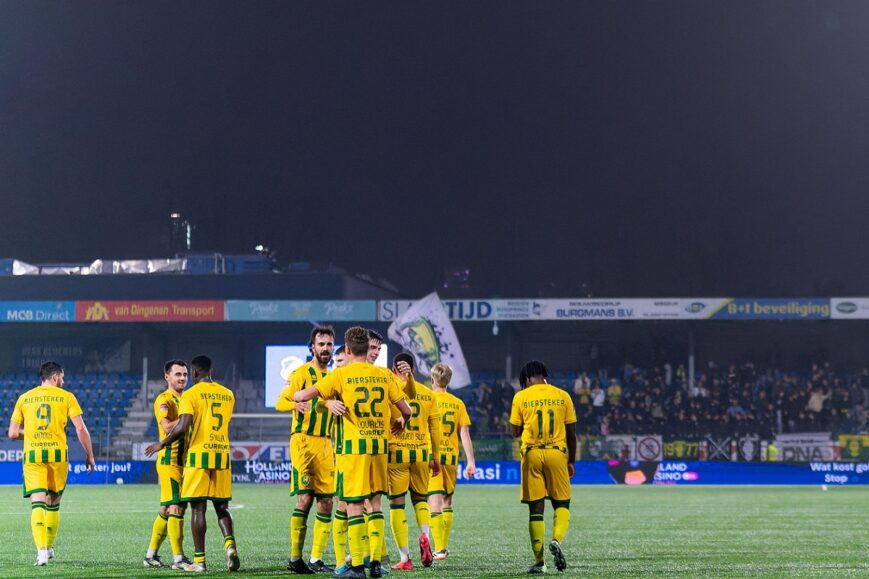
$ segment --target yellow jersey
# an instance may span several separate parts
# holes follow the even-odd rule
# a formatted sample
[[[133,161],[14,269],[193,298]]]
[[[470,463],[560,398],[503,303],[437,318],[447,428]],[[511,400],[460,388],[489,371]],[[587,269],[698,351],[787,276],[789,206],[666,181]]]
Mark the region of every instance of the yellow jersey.
[[[536,384],[519,391],[514,397],[512,404],[510,424],[523,427],[521,439],[524,448],[555,448],[566,449],[566,432],[565,425],[577,422],[573,403],[568,393],[560,388],[547,384]]]
[[[15,404],[11,420],[22,425],[24,433],[24,463],[47,463],[68,462],[68,447],[65,429],[69,419],[83,414],[76,397],[70,392],[58,387],[49,385],[40,385],[22,394]]]
[[[441,417],[441,439],[440,443],[441,455],[441,464],[456,465],[460,454],[459,432],[462,427],[472,425],[464,403],[460,399],[448,392],[432,392]]]
[[[300,391],[317,384],[319,380],[326,376],[327,372],[318,370],[313,364],[309,362],[294,370],[289,379],[289,385],[282,390],[276,405],[278,411],[292,411],[292,420],[290,430],[291,434],[303,433],[312,436],[327,437],[331,436],[334,420],[334,416],[326,408],[320,397],[316,397],[310,401],[311,407],[309,411],[304,413],[296,411],[293,396],[296,391]]]
[[[330,399],[336,396],[341,399],[347,410],[341,420],[337,422],[336,441],[336,454],[387,454],[391,412],[389,406],[407,397],[389,370],[364,362],[354,362],[340,368],[335,369],[314,385],[322,398]]]
[[[169,434],[163,430],[162,420],[176,421],[179,416],[180,397],[171,389],[170,388],[158,395],[154,403],[154,413],[158,428],[159,437],[161,441]],[[158,458],[159,463],[163,465],[179,465],[183,466],[183,451],[184,441],[181,439],[170,445],[161,452]]]
[[[434,394],[430,389],[414,380],[415,397],[407,399],[412,413],[402,433],[397,436],[389,435],[389,446],[390,462],[397,463],[411,463],[420,461],[427,462],[435,450],[439,450],[440,432],[436,432],[436,448],[432,449],[432,428],[437,429],[440,418],[440,412],[435,401]],[[393,421],[402,415],[395,406],[391,406]]]
[[[205,469],[230,469],[230,444],[228,431],[233,412],[235,400],[233,393],[227,388],[215,382],[200,381],[182,394],[178,415],[187,414],[192,415],[193,421],[188,434],[187,451],[185,467]]]

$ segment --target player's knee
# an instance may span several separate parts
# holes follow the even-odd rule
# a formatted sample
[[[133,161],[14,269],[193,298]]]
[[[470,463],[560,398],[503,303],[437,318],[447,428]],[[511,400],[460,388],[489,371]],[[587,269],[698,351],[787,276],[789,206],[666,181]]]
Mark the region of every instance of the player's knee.
[[[570,500],[553,500],[551,501],[553,509],[557,509],[561,508],[568,509],[570,508]]]
[[[229,514],[229,509],[228,502],[214,502],[213,507],[219,518],[226,515]]]
[[[403,495],[397,495],[399,496],[394,496],[389,498],[389,502],[391,506],[404,506],[405,504],[405,496]]]
[[[297,494],[296,505],[296,509],[302,510],[306,512],[310,509],[312,502],[312,495],[307,493]]]
[[[318,512],[323,513],[331,513],[333,508],[333,497],[321,497],[317,499],[317,504]]]
[[[173,504],[168,507],[168,514],[176,516],[183,516],[185,510],[183,506],[177,504]]]
[[[159,510],[159,514],[164,517],[168,516],[170,514],[174,514],[172,510],[173,506],[175,505],[165,506],[161,505],[160,509]]]
[[[545,507],[545,503],[544,499],[539,499],[541,500],[533,501],[528,503],[529,511],[532,514],[543,514]]]

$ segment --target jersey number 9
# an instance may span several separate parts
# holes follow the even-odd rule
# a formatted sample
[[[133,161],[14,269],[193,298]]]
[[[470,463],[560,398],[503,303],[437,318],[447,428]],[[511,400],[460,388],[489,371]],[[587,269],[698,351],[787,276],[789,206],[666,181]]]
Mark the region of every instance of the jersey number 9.
[[[41,404],[36,411],[36,418],[45,422],[43,424],[38,426],[36,430],[41,431],[47,430],[51,422],[51,408],[49,404]]]

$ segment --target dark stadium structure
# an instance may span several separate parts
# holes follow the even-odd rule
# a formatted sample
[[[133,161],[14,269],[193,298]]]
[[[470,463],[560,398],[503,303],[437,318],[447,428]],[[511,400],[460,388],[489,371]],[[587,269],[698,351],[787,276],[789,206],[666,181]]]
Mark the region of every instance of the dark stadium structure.
[[[806,428],[829,427],[835,432],[859,432],[862,423],[856,419],[857,394],[869,386],[861,364],[869,345],[869,324],[859,321],[641,321],[502,321],[496,336],[490,323],[455,323],[474,384],[457,392],[468,404],[477,437],[491,437],[494,456],[511,453],[506,421],[518,366],[527,359],[544,359],[553,371],[551,381],[573,393],[581,423],[577,432],[598,436],[605,416],[607,434],[633,433],[646,429],[688,437],[728,431],[764,436]],[[67,372],[67,385],[79,398],[101,456],[128,457],[133,443],[151,439],[156,433],[150,405],[162,386],[162,362],[207,353],[216,361],[216,377],[237,389],[238,414],[274,413],[264,406],[265,346],[305,342],[313,320],[305,322],[111,323],[0,323],[0,426],[5,428],[17,395],[36,383],[35,368],[55,351],[73,346],[84,360],[93,346],[108,343],[123,349],[123,361],[109,370],[86,363]],[[47,264],[32,266],[32,275],[13,275],[13,260],[0,261],[0,296],[6,300],[397,300],[392,284],[332,268],[300,264],[281,272],[274,272],[266,256],[203,256],[187,258],[179,272],[81,275],[91,264]],[[783,392],[788,401],[795,390],[807,399],[815,386],[830,390],[823,416],[801,416],[791,400],[784,414],[763,420],[769,409],[757,403],[758,392],[764,390],[764,402]],[[684,373],[693,354],[698,380],[716,381],[715,400],[707,394],[701,404],[672,404],[676,390],[687,390]],[[584,374],[605,390],[615,381],[624,392],[619,402],[608,399],[605,409],[589,409],[576,392],[577,379]],[[287,426],[279,420],[238,419],[236,425],[238,439],[285,440]],[[727,381],[729,367],[744,368],[748,361],[756,369],[750,380]],[[698,414],[697,432],[687,434],[676,418]],[[829,365],[822,379],[812,381],[812,364]],[[387,322],[364,322],[386,336]],[[667,366],[675,377],[666,385],[659,379]],[[339,335],[353,322],[333,323]],[[733,398],[742,411],[735,410],[724,420]],[[848,391],[847,403],[837,391],[839,387]]]

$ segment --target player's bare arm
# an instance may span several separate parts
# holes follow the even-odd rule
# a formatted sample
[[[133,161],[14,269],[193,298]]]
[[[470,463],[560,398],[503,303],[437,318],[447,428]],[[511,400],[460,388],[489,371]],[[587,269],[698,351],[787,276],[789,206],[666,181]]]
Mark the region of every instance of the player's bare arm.
[[[172,430],[162,441],[149,445],[145,450],[145,456],[150,457],[183,437],[187,432],[192,424],[193,416],[190,414],[181,414],[177,422]]]
[[[346,412],[346,408],[342,401],[337,399],[335,400],[329,400],[325,401],[325,405],[327,409],[331,413],[336,416],[343,416]]]
[[[470,435],[470,431],[468,426],[462,426],[460,429],[460,436],[463,448],[466,456],[467,462],[465,470],[465,476],[469,478],[476,472],[474,451],[472,441]],[[520,430],[519,435],[521,435],[521,425]],[[513,426],[515,434],[515,426]]]
[[[395,403],[395,405],[401,413],[402,417],[394,422],[391,430],[393,434],[397,435],[403,432],[406,425],[412,414],[412,410],[405,399],[401,399]]]
[[[570,424],[565,424],[566,438],[568,453],[568,472],[571,479],[575,473],[575,466],[577,446],[576,431],[576,423],[568,423]]]
[[[91,438],[82,416],[76,416],[71,419],[76,430],[77,436],[85,452],[86,456],[85,460],[88,474],[91,474],[95,468],[95,460],[93,451]]]
[[[14,440],[18,440],[23,439],[23,432],[22,425],[19,423],[11,420],[7,433],[9,439]]]

